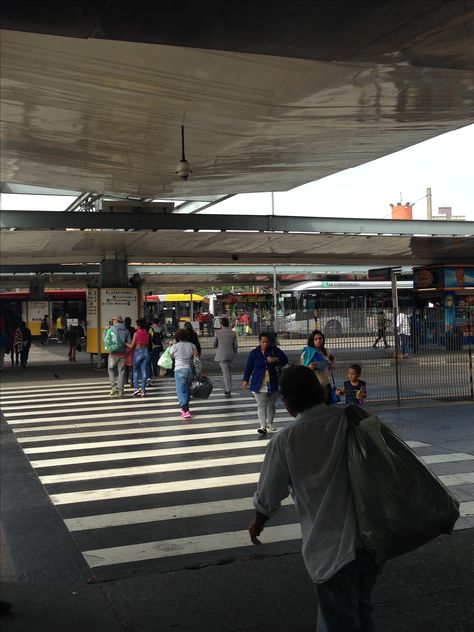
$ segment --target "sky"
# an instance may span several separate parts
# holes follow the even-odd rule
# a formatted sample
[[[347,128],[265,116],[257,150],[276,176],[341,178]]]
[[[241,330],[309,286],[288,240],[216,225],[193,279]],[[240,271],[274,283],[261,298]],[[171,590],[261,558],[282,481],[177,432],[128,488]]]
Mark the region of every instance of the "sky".
[[[391,217],[391,203],[405,202],[415,203],[413,210],[413,219],[427,219],[426,190],[429,186],[432,191],[432,208],[434,216],[438,211],[438,207],[451,206],[455,215],[464,215],[467,220],[474,221],[474,196],[472,183],[474,179],[474,125],[470,125],[368,163],[301,186],[286,192],[274,193],[274,210],[276,215],[295,215],[337,217],[358,217],[379,219]],[[234,213],[271,214],[271,193],[237,195],[213,207],[213,212],[219,213],[228,212]]]
[[[432,209],[435,216],[439,206],[451,206],[455,215],[464,215],[467,220],[474,221],[474,198],[472,184],[474,177],[474,125],[470,125],[368,163],[301,186],[286,192],[276,192],[273,197],[274,211],[276,215],[292,215],[334,217],[391,218],[390,204],[414,202],[413,219],[427,219],[426,190],[429,186],[432,191]],[[270,215],[272,211],[272,194],[268,193],[240,194],[214,206],[209,212],[218,213]],[[2,207],[12,210],[33,208],[37,210],[64,210],[75,198],[59,196],[24,196],[3,194]]]

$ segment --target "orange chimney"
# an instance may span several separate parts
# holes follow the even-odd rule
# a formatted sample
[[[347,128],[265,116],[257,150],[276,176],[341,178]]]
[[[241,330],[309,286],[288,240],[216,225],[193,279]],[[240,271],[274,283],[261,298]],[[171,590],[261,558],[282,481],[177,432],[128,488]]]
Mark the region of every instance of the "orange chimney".
[[[408,203],[404,204],[399,203],[395,205],[391,204],[392,212],[392,220],[412,220],[412,213],[413,205]]]

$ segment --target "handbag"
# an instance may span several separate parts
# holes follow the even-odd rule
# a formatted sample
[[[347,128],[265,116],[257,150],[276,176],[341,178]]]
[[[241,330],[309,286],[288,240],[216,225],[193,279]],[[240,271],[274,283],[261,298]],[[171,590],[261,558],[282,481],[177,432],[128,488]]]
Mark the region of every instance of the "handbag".
[[[328,403],[332,404],[336,404],[341,402],[341,398],[337,393],[337,388],[335,382],[334,376],[331,372],[331,374],[333,385],[331,389],[330,402]]]
[[[388,424],[384,423],[375,415],[370,416],[358,406],[350,405],[345,410],[348,421],[347,448],[347,463],[359,535],[368,553],[379,563],[418,548],[441,534],[450,534],[459,516],[459,503],[452,494]]]
[[[190,389],[190,394],[193,399],[208,399],[213,389],[213,385],[210,379],[205,376],[196,376],[192,378]]]
[[[191,356],[190,361],[190,367],[194,376],[198,376],[201,375],[202,369],[202,364],[200,358],[195,356]]]
[[[170,352],[170,347],[167,347],[166,349],[161,356],[158,361],[158,365],[162,368],[167,370],[172,368],[173,364],[173,359]]]
[[[82,351],[82,347],[81,343],[78,343],[76,347],[76,349],[79,353],[80,352]]]

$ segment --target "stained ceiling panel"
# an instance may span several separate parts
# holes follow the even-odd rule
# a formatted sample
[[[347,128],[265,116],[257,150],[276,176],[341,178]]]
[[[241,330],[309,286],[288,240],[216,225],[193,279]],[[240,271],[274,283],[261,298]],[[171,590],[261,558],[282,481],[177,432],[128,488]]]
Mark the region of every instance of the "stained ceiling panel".
[[[166,231],[152,232],[122,232],[52,231],[16,231],[0,233],[3,264],[24,264],[26,258],[30,264],[48,263],[99,263],[103,258],[126,257],[130,261],[147,263],[157,261],[175,263],[309,263],[373,265],[422,265],[430,263],[455,262],[473,263],[474,240],[472,236],[453,238],[444,237],[355,235],[243,233],[212,233]]]
[[[415,37],[423,39],[427,27],[439,13],[438,3],[425,3],[426,23],[422,29],[420,6],[404,15],[399,6],[395,24],[371,3],[364,3],[378,31],[371,45],[366,31],[360,32],[361,14],[354,14],[352,3],[342,3],[352,8],[341,23],[337,48],[330,60],[301,36],[295,43],[307,50],[306,58],[270,55],[189,48],[189,38],[180,46],[107,39],[64,37],[8,30],[1,31],[3,176],[5,182],[123,195],[188,199],[198,196],[288,189],[368,161],[472,122],[474,80],[465,60],[453,68],[443,62],[459,54],[459,37],[443,47],[443,60],[432,54],[424,67],[412,64],[403,50],[394,48],[403,23]],[[469,10],[463,17],[451,8],[451,20],[446,18],[433,36],[447,39],[450,33],[469,28]],[[186,156],[194,173],[187,182],[174,173],[181,155],[180,125],[185,124]],[[318,30],[335,30],[337,14],[323,2]],[[223,25],[221,49],[228,35]],[[229,34],[229,48],[238,48]],[[284,56],[288,51],[282,43],[279,50]],[[135,37],[146,41],[138,28]],[[182,42],[161,36],[161,40]]]

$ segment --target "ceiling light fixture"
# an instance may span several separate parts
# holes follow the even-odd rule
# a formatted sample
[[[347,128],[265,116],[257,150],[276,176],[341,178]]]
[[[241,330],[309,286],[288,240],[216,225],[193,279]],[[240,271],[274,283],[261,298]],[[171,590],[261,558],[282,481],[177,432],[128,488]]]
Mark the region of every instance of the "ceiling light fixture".
[[[185,157],[184,129],[184,126],[181,126],[181,137],[182,155],[181,159],[178,164],[176,172],[182,180],[186,181],[192,172],[190,166]]]

